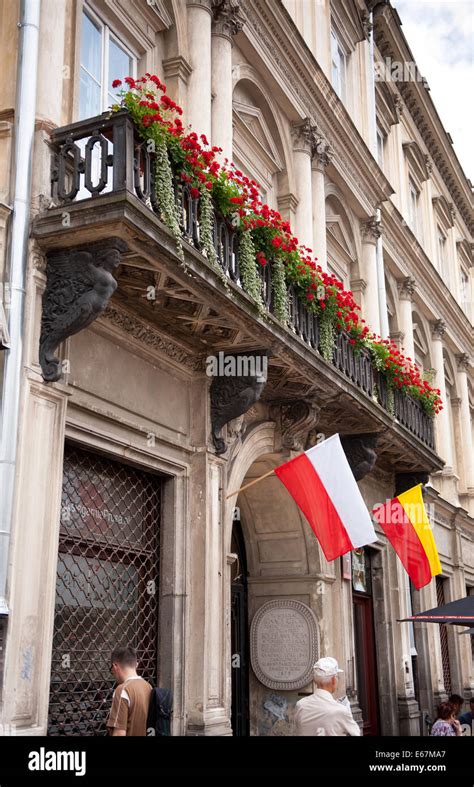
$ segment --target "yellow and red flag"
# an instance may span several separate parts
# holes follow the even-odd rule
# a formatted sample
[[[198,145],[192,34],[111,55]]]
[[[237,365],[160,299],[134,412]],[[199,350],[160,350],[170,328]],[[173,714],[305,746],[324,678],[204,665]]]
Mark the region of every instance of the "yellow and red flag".
[[[373,515],[381,526],[398,555],[415,587],[419,589],[429,583],[433,576],[440,574],[442,570],[432,529],[425,508],[422,495],[422,483],[397,496],[386,503],[373,509]]]

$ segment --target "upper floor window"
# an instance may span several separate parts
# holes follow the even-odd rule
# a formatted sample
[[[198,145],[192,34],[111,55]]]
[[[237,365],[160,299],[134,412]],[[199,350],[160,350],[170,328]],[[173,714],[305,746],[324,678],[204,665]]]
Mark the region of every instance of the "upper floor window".
[[[470,298],[469,293],[469,276],[466,270],[461,266],[460,273],[460,300],[461,306],[466,312],[469,302]]]
[[[410,178],[409,183],[409,219],[410,227],[414,233],[414,234],[418,234],[419,228],[419,199],[420,195],[418,189],[414,183]]]
[[[384,150],[385,138],[383,132],[378,127],[376,132],[377,142],[377,155],[378,163],[381,169],[385,168],[384,167]]]
[[[83,12],[80,67],[79,120],[100,114],[116,101],[116,94],[112,87],[112,80],[117,79],[122,79],[127,76],[136,77],[136,58],[127,48],[99,18],[89,10]]]
[[[332,85],[341,100],[345,102],[346,96],[346,71],[347,65],[346,60],[346,56],[335,33],[331,32],[331,63]]]
[[[447,242],[446,237],[438,225],[437,231],[438,233],[438,246],[437,255],[438,269],[439,273],[443,275],[447,274],[447,265],[446,244]],[[445,282],[448,284],[448,281]]]

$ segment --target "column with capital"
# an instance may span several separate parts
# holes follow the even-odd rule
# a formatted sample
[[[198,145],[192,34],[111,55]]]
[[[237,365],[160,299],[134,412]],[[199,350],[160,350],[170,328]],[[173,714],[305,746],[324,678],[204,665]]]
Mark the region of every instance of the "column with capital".
[[[212,131],[211,136],[212,144],[222,148],[222,152],[219,156],[223,164],[225,158],[232,162],[232,37],[242,29],[244,22],[241,0],[213,0],[212,47],[211,57],[212,111]]]
[[[323,270],[327,270],[326,214],[325,203],[325,169],[332,157],[332,152],[327,141],[315,132],[312,145],[312,220],[314,252]]]
[[[432,344],[433,364],[436,371],[436,384],[440,392],[443,408],[436,418],[438,435],[437,452],[446,463],[443,473],[448,474],[453,472],[453,463],[452,446],[450,430],[450,420],[447,400],[444,370],[443,341],[443,337],[446,329],[446,325],[442,320],[438,320],[432,324]]]
[[[457,368],[457,376],[458,390],[460,397],[460,409],[461,435],[464,477],[463,480],[463,486],[466,491],[474,501],[474,450],[471,437],[472,431],[469,402],[468,377],[469,357],[466,353],[456,354]]]
[[[299,242],[313,249],[312,215],[311,155],[313,135],[313,128],[308,117],[301,122],[291,125],[291,133],[293,145],[294,177],[298,201],[296,212],[295,225],[292,229]]]
[[[414,361],[415,357],[414,340],[412,313],[412,307],[413,297],[415,290],[415,281],[412,277],[408,276],[398,282],[400,323],[400,329],[404,335],[404,343],[403,341],[404,354]]]
[[[198,135],[205,134],[209,142],[211,138],[211,38],[212,4],[211,0],[187,0],[187,22],[189,58],[192,71],[189,77],[187,94],[186,111],[186,119]]]
[[[380,224],[374,216],[368,220],[361,223],[362,255],[362,276],[366,283],[366,287],[363,300],[362,315],[371,330],[377,334],[380,334],[380,317],[378,291],[376,245],[381,233]]]

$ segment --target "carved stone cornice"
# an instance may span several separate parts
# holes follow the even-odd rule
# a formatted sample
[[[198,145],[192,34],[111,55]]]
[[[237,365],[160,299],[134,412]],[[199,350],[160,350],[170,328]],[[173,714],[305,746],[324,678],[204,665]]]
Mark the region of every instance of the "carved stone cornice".
[[[400,299],[412,301],[416,288],[416,282],[414,278],[408,276],[398,281],[398,291]]]
[[[381,237],[382,231],[381,223],[377,221],[375,217],[371,217],[370,219],[361,222],[360,224],[362,240],[370,243],[374,243]]]
[[[457,364],[457,367],[459,371],[467,372],[470,362],[470,356],[466,353],[460,353],[455,356]]]
[[[243,10],[244,7],[241,0],[212,0],[213,25],[212,30],[213,34],[226,36],[231,40],[233,36],[242,30],[245,22],[245,18]]]
[[[379,433],[363,433],[351,435],[341,435],[340,440],[353,474],[356,481],[359,481],[372,471],[377,459],[376,445],[379,437]]]
[[[54,356],[55,350],[65,339],[89,326],[104,310],[118,284],[111,273],[120,263],[122,253],[127,250],[126,244],[120,238],[111,238],[83,246],[51,252],[47,255],[46,277],[47,281],[42,302],[42,317],[39,356],[43,379],[48,382],[57,381],[62,377],[59,358]]]
[[[301,151],[309,153],[311,155],[314,136],[314,128],[309,118],[307,116],[303,121],[292,123],[290,127],[290,132],[293,144],[293,149],[296,151]]]
[[[298,451],[304,451],[307,447],[310,432],[316,428],[318,417],[320,412],[320,408],[315,402],[301,399],[301,400],[286,401],[281,403],[272,405],[270,411],[271,417],[277,421],[281,435],[281,443],[283,448]]]
[[[120,308],[117,308],[109,303],[102,315],[102,319],[124,332],[128,336],[151,348],[155,349],[181,365],[197,372],[203,371],[203,361],[201,356],[193,356],[176,343],[172,341],[164,335],[156,330],[152,324],[144,321],[135,315]]]
[[[434,321],[431,324],[432,335],[434,339],[442,340],[446,330],[446,323],[441,319]]]
[[[264,349],[249,352],[234,353],[226,353],[219,364],[218,373],[213,376],[210,389],[212,438],[217,454],[223,454],[227,449],[226,441],[222,438],[221,433],[222,428],[231,421],[246,413],[249,409],[260,397],[267,380],[267,369],[266,364],[257,363],[258,359],[268,359],[268,349]],[[238,374],[239,364],[249,372],[248,374]],[[243,363],[243,359],[255,358],[254,370],[250,362]],[[227,374],[226,370],[231,370],[234,365],[235,373]]]

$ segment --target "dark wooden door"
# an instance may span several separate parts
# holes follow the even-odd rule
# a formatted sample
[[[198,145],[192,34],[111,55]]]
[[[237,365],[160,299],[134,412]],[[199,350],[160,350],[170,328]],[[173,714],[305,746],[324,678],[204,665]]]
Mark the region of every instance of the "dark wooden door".
[[[355,655],[359,704],[362,710],[364,735],[379,735],[379,718],[376,659],[372,599],[369,595],[353,593],[354,613]]]

